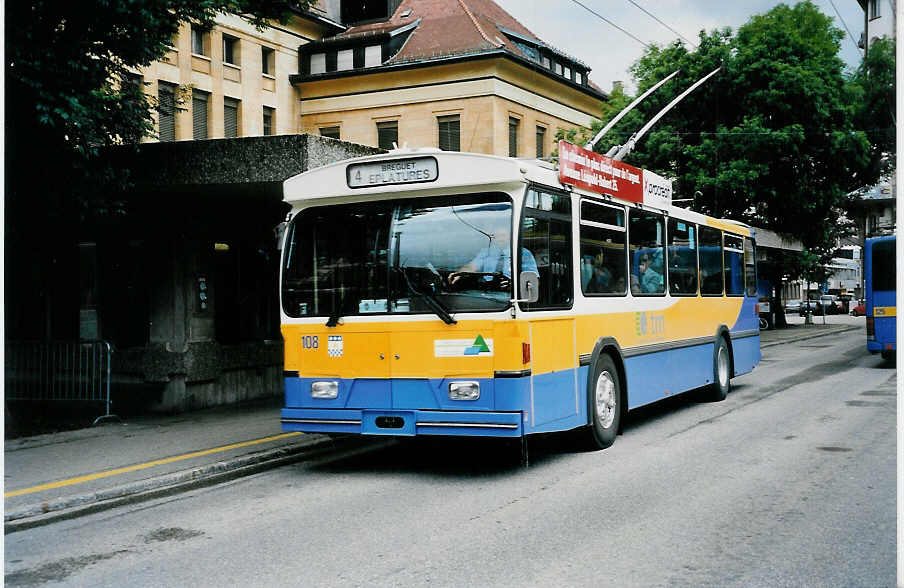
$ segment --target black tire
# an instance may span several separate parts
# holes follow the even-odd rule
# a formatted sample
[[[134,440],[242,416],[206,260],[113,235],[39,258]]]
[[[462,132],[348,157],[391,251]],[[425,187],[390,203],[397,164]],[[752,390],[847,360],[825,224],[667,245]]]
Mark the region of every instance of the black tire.
[[[723,336],[719,336],[716,341],[713,353],[713,382],[708,389],[707,398],[711,401],[719,402],[725,399],[731,387],[730,381],[731,375],[731,354],[726,341]]]
[[[591,450],[605,449],[614,443],[619,430],[622,404],[621,386],[618,372],[612,357],[606,353],[601,353],[598,357],[592,368],[588,382],[587,400],[590,423],[583,432],[585,446]]]
[[[896,357],[896,350],[882,350],[881,355],[882,359],[886,361],[895,361]]]

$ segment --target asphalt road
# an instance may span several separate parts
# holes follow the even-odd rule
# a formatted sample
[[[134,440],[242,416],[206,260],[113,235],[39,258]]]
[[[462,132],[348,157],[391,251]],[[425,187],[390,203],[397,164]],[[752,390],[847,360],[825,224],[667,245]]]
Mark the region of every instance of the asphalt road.
[[[765,349],[763,362],[752,374],[737,378],[726,402],[700,403],[685,395],[631,414],[615,446],[603,452],[575,452],[566,434],[531,440],[528,468],[519,464],[519,448],[488,442],[439,441],[389,444],[289,466],[209,488],[5,535],[5,585],[152,586],[353,586],[357,585],[524,586],[893,586],[895,582],[895,480],[896,370],[864,350],[862,330]]]

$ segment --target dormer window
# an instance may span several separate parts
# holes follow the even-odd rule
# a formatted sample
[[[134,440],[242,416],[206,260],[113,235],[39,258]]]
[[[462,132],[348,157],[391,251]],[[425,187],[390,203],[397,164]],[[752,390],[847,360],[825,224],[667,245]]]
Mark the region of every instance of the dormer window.
[[[312,75],[317,74],[321,74],[326,72],[326,53],[317,53],[310,56],[310,72]]]
[[[342,71],[354,69],[354,52],[351,48],[338,51],[337,56],[337,71]]]
[[[373,67],[381,65],[382,61],[382,45],[366,46],[364,52],[364,67]]]

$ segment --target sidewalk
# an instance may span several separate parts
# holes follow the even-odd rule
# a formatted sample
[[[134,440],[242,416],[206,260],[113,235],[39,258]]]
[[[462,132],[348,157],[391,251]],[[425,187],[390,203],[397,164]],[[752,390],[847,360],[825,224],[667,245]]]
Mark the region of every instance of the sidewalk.
[[[279,417],[282,397],[252,406],[231,406],[176,415],[150,416],[73,431],[9,440],[4,447],[4,517],[6,533],[14,531],[207,485],[308,459],[339,448],[360,443],[359,439],[337,442],[323,435],[281,432]],[[814,325],[804,325],[802,318],[788,316],[790,328],[762,332],[761,347],[769,347],[864,327],[865,319],[841,316],[814,319]]]

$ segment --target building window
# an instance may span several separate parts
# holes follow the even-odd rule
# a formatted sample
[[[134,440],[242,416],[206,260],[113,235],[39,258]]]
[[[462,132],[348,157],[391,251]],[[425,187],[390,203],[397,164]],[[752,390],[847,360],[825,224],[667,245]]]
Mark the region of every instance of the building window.
[[[437,118],[439,131],[438,145],[441,150],[448,151],[460,151],[460,119],[459,115],[453,115],[449,116],[441,116]]]
[[[159,141],[164,142],[170,142],[175,140],[175,86],[161,82],[158,86],[158,105],[159,127]]]
[[[239,100],[228,98],[224,98],[224,136],[227,138],[233,138],[238,137],[239,123]]]
[[[551,69],[551,62],[549,57],[545,55],[541,55],[541,63],[545,68],[550,69]]]
[[[239,65],[239,40],[234,37],[223,35],[223,62],[234,65]]]
[[[274,134],[273,130],[274,116],[275,112],[273,108],[264,106],[263,109],[263,135],[267,136]]]
[[[337,71],[342,71],[354,69],[354,49],[346,49],[338,51],[337,56]]]
[[[508,131],[509,139],[509,157],[518,157],[518,140],[520,120],[514,117],[509,117],[509,127]]]
[[[330,127],[321,127],[319,130],[321,136],[336,139],[340,139],[340,126],[332,126]]]
[[[575,77],[575,81],[582,86],[585,85],[585,76],[583,72],[577,71]]]
[[[875,19],[881,17],[880,0],[869,0],[869,19]]]
[[[563,65],[560,63],[556,62],[555,65],[555,73],[559,75],[563,75]]]
[[[193,139],[204,139],[208,138],[208,93],[197,90],[192,90],[192,97]]]
[[[572,75],[571,74],[572,70],[568,67],[566,67],[564,68],[564,72],[563,74],[565,78],[571,79]]]
[[[394,149],[398,142],[398,121],[377,122],[378,145],[381,149],[390,150]]]
[[[381,65],[382,61],[382,45],[371,46],[365,47],[364,54],[364,67],[373,67]]]
[[[206,55],[206,39],[207,33],[199,28],[195,27],[191,27],[191,41],[192,53],[198,55]]]
[[[275,50],[268,47],[262,47],[262,74],[273,75],[275,74]]]
[[[326,72],[326,53],[318,53],[310,55],[310,74],[321,74]]]
[[[545,140],[546,128],[541,126],[536,126],[536,157],[541,158],[545,157]]]

